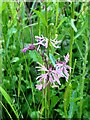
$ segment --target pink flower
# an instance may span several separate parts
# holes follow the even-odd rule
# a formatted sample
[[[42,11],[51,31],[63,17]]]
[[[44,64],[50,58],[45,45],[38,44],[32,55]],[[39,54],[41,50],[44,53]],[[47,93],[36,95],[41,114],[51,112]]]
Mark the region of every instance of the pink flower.
[[[23,51],[24,53],[29,49],[26,47],[22,49],[22,53]]]
[[[43,71],[44,73],[40,75],[36,78],[40,84],[41,86],[42,84],[42,89],[44,89],[50,82],[53,88],[54,87],[59,87],[54,83],[58,83],[56,84],[61,85],[60,80],[61,77],[65,77],[66,81],[68,81],[69,77],[69,70],[71,73],[71,68],[68,64],[67,66],[67,62],[69,61],[69,54],[65,55],[67,56],[64,56],[65,61],[59,61],[61,62],[57,61],[54,67],[50,64],[48,69],[43,65],[39,63],[37,64],[41,65],[35,68],[38,68],[38,71]]]
[[[64,58],[67,64],[69,60],[69,53],[65,56],[64,57]]]
[[[37,41],[38,42],[34,45],[38,45],[38,46],[37,50],[38,48],[39,50],[40,46],[44,46],[46,49],[48,46],[48,39],[44,37],[35,36],[35,38]]]
[[[56,41],[57,37],[53,40],[51,39],[50,41],[53,46],[53,47],[58,48],[59,48],[61,47],[57,45],[61,43],[61,40],[57,40]]]
[[[28,47],[23,48],[22,51],[23,52],[25,53],[27,50],[34,50],[35,48],[34,44],[29,44]]]
[[[36,85],[36,89],[41,90],[42,90],[42,84],[38,85]]]
[[[63,78],[64,77],[65,77],[67,82],[69,78],[69,70],[71,73],[71,67],[66,64],[67,63],[67,59],[66,62],[57,62],[56,64],[56,68],[58,71],[62,71],[60,72]]]
[[[40,66],[36,68],[39,68],[38,72],[39,71],[43,71],[46,73],[42,74],[36,78],[40,84],[41,85],[42,83],[42,87],[43,89],[50,83],[52,84],[50,85],[56,86],[55,83],[56,82],[60,85],[61,85],[60,82],[60,80],[59,80],[61,76],[60,77],[60,73],[59,75],[57,70],[53,70],[52,66],[50,65],[48,70],[46,67],[39,63]]]
[[[49,41],[46,37],[42,37],[36,36],[35,37],[37,41],[38,42],[34,45],[39,45],[38,48],[39,50],[40,46],[45,46],[43,47],[48,48],[48,41]],[[57,45],[62,42],[60,41],[62,40],[57,41],[59,40],[55,40],[58,38],[56,36],[56,38],[52,40],[53,39],[50,39],[50,43],[54,46],[52,47],[59,48],[61,48]]]

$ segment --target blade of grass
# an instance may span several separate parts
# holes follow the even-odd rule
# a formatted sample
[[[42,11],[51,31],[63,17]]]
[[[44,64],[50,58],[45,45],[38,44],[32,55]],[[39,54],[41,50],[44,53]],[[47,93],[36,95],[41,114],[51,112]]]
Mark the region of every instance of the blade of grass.
[[[18,120],[19,116],[16,110],[15,105],[14,106],[10,97],[4,89],[0,86],[0,91],[5,99],[12,109],[14,113]]]
[[[13,120],[12,117],[7,109],[1,101],[0,102],[3,107],[10,118],[12,120]]]

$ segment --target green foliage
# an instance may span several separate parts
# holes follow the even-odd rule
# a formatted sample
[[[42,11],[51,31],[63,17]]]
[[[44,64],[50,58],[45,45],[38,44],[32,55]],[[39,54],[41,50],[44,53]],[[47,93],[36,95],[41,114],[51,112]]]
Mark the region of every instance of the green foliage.
[[[33,51],[29,51],[30,57],[31,59],[32,57],[33,61],[41,63],[43,62],[42,59],[42,58],[39,53],[35,50]]]
[[[13,105],[12,101],[10,97],[4,89],[0,86],[0,92],[1,92],[5,99],[12,109],[18,120],[19,117],[14,105]]]
[[[70,99],[72,92],[72,86],[73,85],[69,84],[66,89],[64,95],[64,105],[65,117],[68,118],[68,114],[67,113],[70,101]]]
[[[50,108],[49,115],[52,119],[70,118],[74,119],[75,118],[82,118],[80,119],[88,118],[89,107],[88,106],[88,101],[90,97],[89,93],[90,83],[89,81],[90,77],[89,73],[90,71],[90,47],[89,49],[90,43],[90,11],[90,3],[72,2],[51,2],[45,3],[43,2],[39,3],[35,0],[31,3],[32,2],[3,2],[0,8],[0,15],[2,12],[2,20],[0,20],[0,25],[2,22],[2,34],[0,34],[1,41],[0,42],[0,72],[0,80],[2,76],[2,82],[0,82],[0,91],[3,97],[2,102],[0,99],[0,103],[3,107],[2,109],[3,115],[3,119],[14,119],[15,115],[18,120],[23,119],[27,120],[37,118],[35,119],[41,118],[45,118],[45,107],[49,108]],[[57,88],[50,88],[49,100],[50,103],[44,102],[45,96],[45,91],[39,91],[35,89],[36,82],[36,78],[38,74],[36,67],[36,62],[40,62],[42,64],[50,64],[44,62],[43,57],[40,53],[35,50],[30,51],[30,50],[25,53],[20,52],[22,49],[29,44],[32,44],[36,42],[34,36],[38,36],[36,35],[47,37],[53,40],[57,35],[57,40],[61,40],[60,47],[56,49],[50,44],[49,49],[49,56],[50,62],[54,67],[57,59],[62,61],[64,55],[66,55],[69,51],[70,55],[70,61],[69,65],[72,65],[69,81],[66,83],[63,77],[61,80],[61,85]],[[48,105],[45,106],[45,104],[50,104]]]

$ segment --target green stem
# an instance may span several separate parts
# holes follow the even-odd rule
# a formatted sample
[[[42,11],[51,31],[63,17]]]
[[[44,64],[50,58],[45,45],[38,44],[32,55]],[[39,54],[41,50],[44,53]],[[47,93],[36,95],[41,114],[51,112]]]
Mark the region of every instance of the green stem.
[[[0,12],[0,25],[1,23],[0,31],[1,35],[0,33],[0,52],[2,49],[2,14]],[[0,86],[2,83],[2,53],[0,53]],[[4,119],[2,117],[2,106],[0,104],[0,119]],[[0,101],[2,101],[2,94],[0,92]],[[2,8],[2,0],[0,2],[0,8]]]
[[[88,49],[88,41],[88,40],[84,42],[86,42],[86,46],[85,57],[83,63],[83,71],[82,75],[81,88],[81,92],[80,90],[81,95],[80,106],[80,117],[81,119],[83,108],[82,110],[83,106],[83,94],[84,86],[84,82],[87,71],[87,65],[86,67],[87,63]]]
[[[45,94],[46,92],[45,97],[45,118],[49,118],[49,114],[50,100],[50,83],[45,90]],[[48,29],[48,18],[47,5],[47,1],[45,4],[45,18],[47,23],[46,30],[46,36],[48,39],[48,45],[47,54],[49,58],[49,48],[50,36],[48,32],[49,32]],[[47,81],[48,83],[49,80],[49,76]],[[49,68],[48,64],[47,67],[48,68]],[[48,62],[49,62],[49,61],[48,60]]]
[[[29,77],[29,80],[30,80],[30,86],[32,91],[32,100],[33,100],[34,108],[35,109],[35,98],[34,98],[34,88],[33,88],[33,83],[32,83],[31,77],[29,72],[29,69],[28,69],[28,64],[27,64],[26,58],[25,58],[26,71],[27,73],[26,73],[26,78],[28,78]],[[29,76],[28,75],[29,75]],[[28,76],[28,77],[27,76]]]
[[[74,39],[74,31],[72,27],[71,29],[71,34],[70,47],[70,59],[69,64],[72,68],[72,52]],[[74,2],[72,2],[71,5],[71,19],[74,19]],[[70,80],[71,78],[71,72],[70,74]]]
[[[56,2],[56,17],[55,30],[55,34],[57,34],[57,29],[56,28],[58,24],[58,18],[59,14],[58,10],[59,6],[59,2]]]
[[[47,111],[48,113],[47,108],[47,87],[45,90],[45,118],[48,118],[48,114]],[[45,17],[46,21],[48,21],[47,10],[47,2],[45,2]],[[48,29],[46,25],[45,27],[46,33],[46,37],[48,37]]]
[[[40,17],[38,17],[38,26],[39,32],[38,30],[39,33],[39,37],[41,34],[41,30],[40,21]],[[40,4],[39,10],[41,13],[41,6]]]
[[[84,37],[86,46],[85,56],[83,60],[83,69],[82,78],[81,85],[81,89],[80,94],[81,92],[80,98],[81,96],[80,105],[80,115],[79,113],[80,117],[79,115],[80,119],[82,117],[83,105],[83,96],[84,84],[85,78],[87,71],[87,61],[88,51],[89,49],[88,48],[89,44],[88,46],[90,38],[90,29],[89,26],[90,28],[90,24],[88,27],[89,31],[89,36],[88,34],[89,37],[87,38],[85,35],[85,39]],[[88,14],[89,12],[88,17],[88,22],[90,22],[90,3],[88,3],[89,7],[89,9]],[[89,40],[87,39],[89,38]]]

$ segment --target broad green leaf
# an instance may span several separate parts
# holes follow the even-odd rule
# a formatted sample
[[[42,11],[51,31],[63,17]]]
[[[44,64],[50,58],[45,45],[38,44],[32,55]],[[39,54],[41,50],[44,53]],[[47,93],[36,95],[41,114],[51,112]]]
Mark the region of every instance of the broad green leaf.
[[[49,56],[51,61],[53,65],[54,67],[55,65],[55,63],[56,61],[53,55],[50,53]]]
[[[29,51],[30,57],[31,59],[32,57],[33,61],[41,63],[43,62],[41,55],[35,50],[31,50],[33,51]]]
[[[58,96],[53,96],[51,99],[50,111],[51,110],[52,110],[58,102],[60,99]]]
[[[12,28],[8,30],[8,36],[11,37],[12,35],[13,34],[17,32],[17,29],[14,27],[12,27]]]
[[[39,112],[38,111],[34,111],[30,113],[30,117],[33,119],[34,118],[39,118]]]
[[[4,89],[0,86],[0,92],[1,92],[5,99],[12,109],[16,117],[19,118],[19,117],[14,105],[13,105],[12,101],[10,97]]]
[[[74,19],[71,19],[71,25],[75,32],[77,32],[77,29],[74,23]]]

